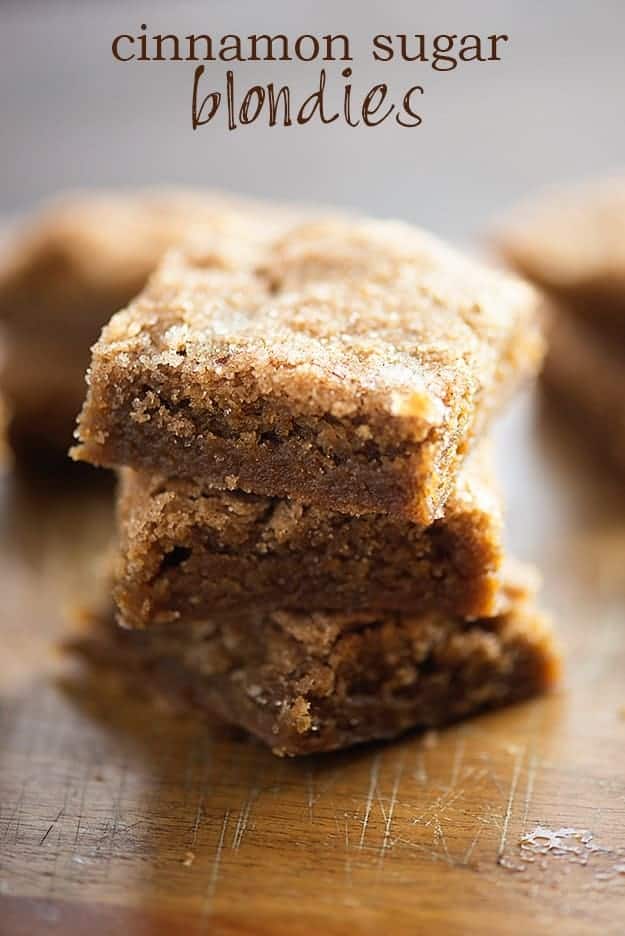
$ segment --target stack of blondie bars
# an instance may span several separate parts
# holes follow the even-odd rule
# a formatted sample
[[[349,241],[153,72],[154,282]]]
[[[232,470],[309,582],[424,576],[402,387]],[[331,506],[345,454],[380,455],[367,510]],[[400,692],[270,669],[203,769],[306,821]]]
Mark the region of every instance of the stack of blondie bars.
[[[276,753],[294,755],[390,737],[412,727],[431,727],[544,690],[557,679],[558,655],[549,626],[537,611],[524,573],[506,571],[501,538],[501,507],[484,438],[492,417],[522,382],[536,373],[544,352],[535,293],[520,280],[483,269],[419,230],[400,223],[248,212],[238,207],[216,211],[212,226],[167,255],[139,297],[111,319],[95,347],[73,457],[119,470],[119,542],[114,591],[127,659],[267,742]]]

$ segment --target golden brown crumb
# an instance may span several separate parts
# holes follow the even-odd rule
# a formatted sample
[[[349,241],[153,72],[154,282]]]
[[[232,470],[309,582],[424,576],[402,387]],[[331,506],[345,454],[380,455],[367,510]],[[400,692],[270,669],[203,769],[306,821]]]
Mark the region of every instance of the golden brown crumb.
[[[142,628],[175,619],[198,620],[208,615],[244,609],[251,595],[257,608],[272,609],[390,608],[417,611],[433,607],[472,617],[492,614],[499,590],[499,568],[501,560],[501,504],[491,478],[489,460],[481,446],[467,462],[446,507],[445,517],[426,528],[405,519],[375,513],[354,517],[284,499],[208,489],[194,482],[123,470],[118,498],[120,551],[116,567],[114,594],[122,620],[129,626]]]

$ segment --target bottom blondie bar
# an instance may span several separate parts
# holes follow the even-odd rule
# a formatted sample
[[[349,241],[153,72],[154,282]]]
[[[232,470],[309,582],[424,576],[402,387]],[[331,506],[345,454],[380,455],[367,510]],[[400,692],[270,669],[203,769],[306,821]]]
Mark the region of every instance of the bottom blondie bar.
[[[412,728],[433,728],[483,710],[525,698],[554,686],[559,674],[559,653],[548,623],[532,606],[532,589],[509,578],[501,596],[501,613],[495,617],[470,621],[440,613],[413,614],[392,612],[325,613],[261,612],[236,619],[217,619],[194,624],[176,624],[147,632],[125,631],[103,621],[73,646],[96,663],[112,666],[132,679],[171,693],[244,728],[270,746],[275,754],[292,756],[337,749],[372,740],[390,738]]]

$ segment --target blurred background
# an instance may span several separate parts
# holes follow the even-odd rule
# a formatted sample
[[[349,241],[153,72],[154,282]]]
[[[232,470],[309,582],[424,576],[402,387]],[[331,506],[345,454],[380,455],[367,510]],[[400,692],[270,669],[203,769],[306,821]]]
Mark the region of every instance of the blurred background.
[[[0,0],[0,133],[0,212],[17,213],[58,188],[171,182],[219,187],[248,194],[329,202],[418,222],[446,236],[466,240],[522,195],[549,184],[617,169],[625,156],[625,122],[614,107],[625,84],[625,57],[622,53],[625,16],[623,0],[524,0],[439,0],[436,4],[397,0],[382,5],[374,0],[236,0],[176,0]],[[402,129],[390,121],[375,129],[347,127],[344,123],[268,129],[262,122],[228,133],[222,118],[194,132],[191,127],[192,64],[187,62],[116,63],[111,54],[111,38],[120,33],[138,34],[143,21],[151,32],[227,34],[347,32],[354,43],[353,87],[363,95],[374,82],[387,81],[396,100],[411,84],[422,83],[426,91],[421,103],[424,122],[418,129]],[[439,73],[422,63],[373,63],[369,54],[370,37],[377,33],[506,33],[511,37],[500,63],[467,63],[453,71]],[[296,99],[314,91],[321,63],[237,63],[237,79],[246,86],[271,81],[290,84]],[[222,88],[226,64],[208,64],[211,85]],[[333,83],[341,87],[339,63],[327,65]]]

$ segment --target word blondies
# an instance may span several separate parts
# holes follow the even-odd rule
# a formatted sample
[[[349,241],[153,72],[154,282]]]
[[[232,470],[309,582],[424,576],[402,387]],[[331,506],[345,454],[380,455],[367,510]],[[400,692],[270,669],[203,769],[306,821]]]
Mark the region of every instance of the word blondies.
[[[362,125],[374,128],[390,118],[403,127],[417,127],[423,122],[417,107],[424,90],[422,84],[414,84],[402,93],[400,103],[393,101],[388,83],[376,83],[364,93],[355,93],[351,80],[352,68],[345,64],[340,73],[341,87],[328,83],[329,71],[323,67],[311,91],[297,100],[288,84],[242,84],[232,68],[226,71],[223,88],[207,84],[206,64],[198,64],[194,71],[192,99],[192,129],[211,123],[218,114],[225,113],[229,131],[265,118],[269,126],[304,125],[315,118],[325,125],[341,120],[351,127]],[[352,42],[346,34],[304,34],[293,37],[282,34],[223,35],[191,34],[181,37],[174,33],[147,35],[147,25],[142,23],[139,35],[121,34],[112,39],[112,54],[120,62],[268,63],[297,62],[349,63],[354,61]],[[369,53],[375,63],[400,62],[429,65],[436,72],[454,71],[461,63],[501,61],[500,47],[510,41],[507,35],[407,34],[377,34],[371,38]]]

